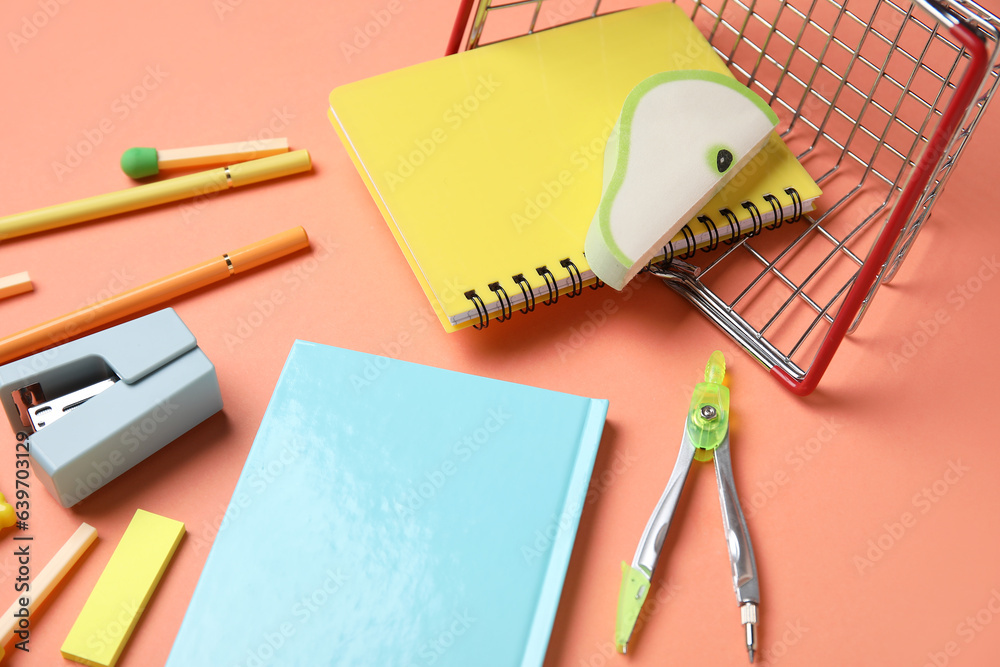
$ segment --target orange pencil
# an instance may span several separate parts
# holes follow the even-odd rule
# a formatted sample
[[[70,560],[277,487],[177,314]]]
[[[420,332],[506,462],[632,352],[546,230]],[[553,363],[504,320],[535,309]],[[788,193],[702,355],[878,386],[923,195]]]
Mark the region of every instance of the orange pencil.
[[[101,301],[27,329],[0,341],[0,364],[4,364],[29,354],[61,343],[104,325],[137,313],[234,275],[308,247],[309,243],[305,230],[300,226],[239,249]]]

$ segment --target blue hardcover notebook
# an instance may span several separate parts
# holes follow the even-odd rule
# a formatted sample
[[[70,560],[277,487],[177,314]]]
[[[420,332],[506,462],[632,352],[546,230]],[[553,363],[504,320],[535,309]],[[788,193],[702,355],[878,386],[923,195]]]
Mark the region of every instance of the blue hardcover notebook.
[[[606,402],[299,341],[294,344],[271,399],[168,660],[169,667],[299,665],[455,665],[542,665],[607,411]]]

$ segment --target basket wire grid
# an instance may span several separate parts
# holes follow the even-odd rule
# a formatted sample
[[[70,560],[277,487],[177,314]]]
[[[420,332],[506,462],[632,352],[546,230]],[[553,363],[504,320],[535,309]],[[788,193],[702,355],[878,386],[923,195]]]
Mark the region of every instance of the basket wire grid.
[[[1000,19],[970,0],[918,0],[913,4],[888,0],[677,0],[739,80],[760,95],[779,114],[781,136],[824,191],[817,210],[794,224],[770,225],[766,234],[751,234],[705,254],[693,251],[651,267],[653,272],[700,310],[795,394],[806,395],[815,388],[844,336],[856,328],[880,285],[895,276],[999,83]],[[479,0],[473,17],[473,0],[462,2],[448,49],[453,54],[466,36],[466,49],[623,9],[605,0],[526,0],[497,3]]]

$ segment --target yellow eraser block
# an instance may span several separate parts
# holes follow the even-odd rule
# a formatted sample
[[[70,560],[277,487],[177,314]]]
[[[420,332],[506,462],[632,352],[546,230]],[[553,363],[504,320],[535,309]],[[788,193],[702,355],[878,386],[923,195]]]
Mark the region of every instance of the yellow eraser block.
[[[115,664],[175,551],[185,531],[184,523],[139,509],[134,516],[68,635],[61,649],[62,657],[95,667],[111,667]]]

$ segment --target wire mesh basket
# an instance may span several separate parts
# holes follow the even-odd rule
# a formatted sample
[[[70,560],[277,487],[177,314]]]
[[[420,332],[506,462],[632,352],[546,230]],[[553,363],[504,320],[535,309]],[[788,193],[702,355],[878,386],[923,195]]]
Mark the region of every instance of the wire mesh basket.
[[[693,250],[651,267],[652,271],[702,312],[792,391],[803,396],[815,388],[844,337],[858,326],[879,286],[895,276],[997,87],[1000,19],[970,0],[917,0],[912,4],[887,0],[675,0],[691,17],[737,78],[760,96],[779,114],[781,136],[824,191],[817,210],[794,224],[748,236],[704,254]],[[626,8],[600,0],[463,0],[447,51],[472,48]]]

